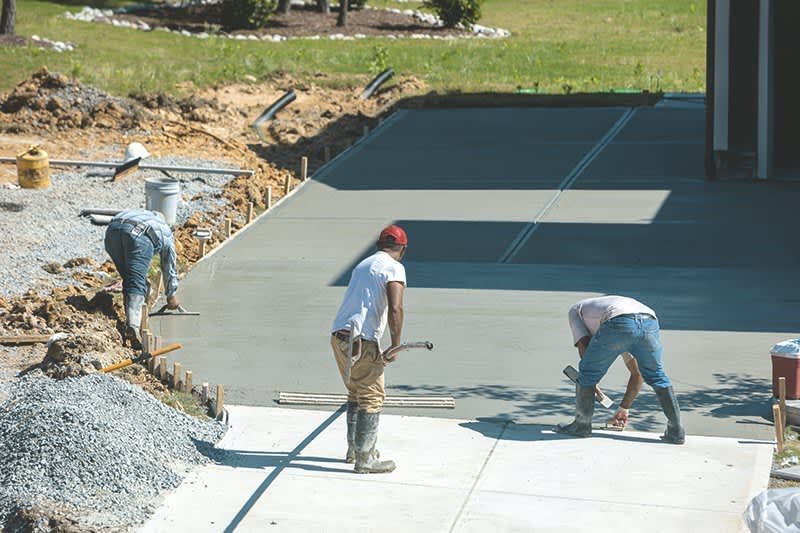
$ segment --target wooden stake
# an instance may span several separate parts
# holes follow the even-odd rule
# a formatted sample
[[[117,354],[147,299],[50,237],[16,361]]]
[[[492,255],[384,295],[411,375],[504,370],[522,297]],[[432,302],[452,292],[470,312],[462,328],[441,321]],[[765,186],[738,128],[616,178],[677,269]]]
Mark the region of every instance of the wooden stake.
[[[777,446],[777,450],[779,453],[783,451],[784,446],[784,442],[783,427],[779,405],[775,404],[772,406],[773,410],[773,416],[776,436]]]
[[[272,189],[270,185],[266,190],[266,194],[265,205],[267,210],[271,209],[272,203]]]
[[[290,192],[291,188],[291,176],[287,174],[285,181],[284,188],[284,195],[286,195]]]
[[[225,229],[226,239],[230,238],[232,234],[232,221],[230,218],[226,218],[225,221]]]
[[[185,375],[183,391],[191,394],[193,385],[192,382],[193,374],[191,370],[186,370]]]
[[[206,381],[202,383],[201,396],[201,402],[203,405],[207,405],[209,398],[209,385]]]
[[[329,146],[325,146],[324,149],[324,162],[327,163],[330,161],[331,155],[330,147]]]
[[[304,155],[301,159],[300,169],[301,171],[301,180],[304,181],[308,179],[308,173],[307,175],[308,165],[308,158]]]
[[[222,385],[217,385],[216,394],[215,418],[219,418],[222,413],[223,409],[224,397],[224,391]]]
[[[140,334],[141,334],[148,329],[149,308],[147,302],[142,305],[141,317],[140,322]]]
[[[167,377],[167,359],[163,356],[159,356],[159,376],[158,376],[161,381],[166,381]]]
[[[786,377],[779,377],[779,404],[781,415],[781,421],[783,426],[785,427],[787,418],[786,401]]]
[[[182,364],[176,361],[173,365],[173,372],[172,377],[173,375],[172,388],[175,390],[180,390],[179,386],[181,379],[180,380],[181,374],[181,370]]]
[[[144,353],[152,353],[150,341],[150,337],[151,333],[148,329],[145,329],[140,332],[141,339],[142,349]]]
[[[254,206],[253,202],[248,203],[247,214],[247,224],[251,223],[254,217]]]

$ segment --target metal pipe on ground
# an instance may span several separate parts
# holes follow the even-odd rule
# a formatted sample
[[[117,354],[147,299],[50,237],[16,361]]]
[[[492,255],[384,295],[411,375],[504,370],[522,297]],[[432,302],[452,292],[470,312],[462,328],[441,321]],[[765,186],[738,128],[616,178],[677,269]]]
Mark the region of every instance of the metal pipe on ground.
[[[373,94],[380,86],[391,78],[394,74],[394,70],[390,67],[389,67],[375,77],[365,88],[361,94],[360,99],[369,99]]]
[[[151,170],[196,173],[223,174],[254,176],[255,171],[243,169],[227,168],[176,166],[148,164],[139,164],[138,168],[144,170]],[[50,166],[82,166],[104,168],[111,168],[116,169],[125,163],[104,162],[81,160],[50,160]],[[16,163],[16,159],[8,157],[0,157],[0,163]]]
[[[290,90],[277,100],[270,105],[265,110],[255,121],[251,126],[259,138],[264,143],[268,142],[261,129],[261,125],[265,122],[273,118],[275,114],[296,99],[296,94],[294,90]]]

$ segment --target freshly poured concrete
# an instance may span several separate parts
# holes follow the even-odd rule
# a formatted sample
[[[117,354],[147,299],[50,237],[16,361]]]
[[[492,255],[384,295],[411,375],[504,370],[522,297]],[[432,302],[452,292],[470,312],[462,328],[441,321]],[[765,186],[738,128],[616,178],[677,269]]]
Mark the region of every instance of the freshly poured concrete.
[[[767,486],[772,444],[717,437],[690,437],[684,446],[663,445],[655,434],[599,432],[590,440],[563,437],[542,426],[383,415],[379,445],[384,456],[396,460],[398,469],[387,475],[357,475],[341,460],[345,450],[345,416],[317,411],[231,406],[230,427],[212,464],[194,470],[177,490],[169,494],[143,532],[203,531],[346,531],[423,532],[598,531],[630,531],[646,529],[662,532],[743,530],[740,517],[750,499]]]
[[[667,371],[674,381],[689,434],[770,439],[770,348],[775,342],[798,336],[796,316],[800,315],[800,286],[796,282],[800,251],[786,235],[794,229],[797,183],[703,181],[703,109],[639,109],[614,139],[601,149],[568,190],[558,194],[564,180],[627,110],[623,109],[539,109],[404,111],[317,175],[302,190],[193,269],[179,290],[182,301],[202,316],[152,319],[152,328],[166,340],[182,342],[186,348],[170,357],[194,371],[194,380],[225,384],[227,402],[271,406],[278,391],[339,392],[342,388],[329,346],[329,329],[353,265],[369,251],[380,228],[396,220],[408,228],[411,244],[407,257],[406,339],[434,341],[434,353],[407,352],[386,373],[390,393],[448,394],[456,397],[456,410],[392,412],[471,419],[499,418],[547,424],[568,420],[574,409],[574,391],[560,370],[567,364],[578,364],[565,316],[571,303],[595,294],[620,293],[641,299],[660,313]],[[660,432],[664,422],[653,393],[646,386],[631,412],[633,428]],[[602,384],[619,401],[626,382],[626,370],[617,362]],[[538,214],[542,222],[507,263],[499,262],[519,234],[524,235]],[[612,414],[600,409],[596,420]]]

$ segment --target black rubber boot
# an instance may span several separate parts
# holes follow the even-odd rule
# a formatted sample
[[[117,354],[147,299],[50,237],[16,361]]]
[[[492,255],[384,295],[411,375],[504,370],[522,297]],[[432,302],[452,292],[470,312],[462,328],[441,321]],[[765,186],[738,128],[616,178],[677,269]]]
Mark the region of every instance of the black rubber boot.
[[[345,463],[351,464],[355,462],[356,452],[355,440],[356,438],[356,430],[358,410],[358,406],[357,402],[347,402],[347,409],[346,417],[347,423],[347,443],[348,445],[346,454]]]
[[[355,441],[356,445],[356,452],[355,465],[354,469],[356,473],[387,473],[392,472],[395,468],[395,463],[389,460],[385,461],[380,461],[375,447],[377,440],[377,436],[379,421],[379,413],[367,413],[364,411],[359,411],[357,416],[356,435]]]
[[[668,420],[667,428],[661,439],[666,442],[680,445],[685,443],[685,431],[681,423],[679,405],[672,387],[662,388],[657,388],[653,387],[663,411]]]
[[[576,393],[576,413],[575,420],[571,423],[567,425],[557,425],[557,432],[578,437],[589,437],[592,433],[592,418],[594,409],[595,393],[595,387],[585,387],[578,385]]]

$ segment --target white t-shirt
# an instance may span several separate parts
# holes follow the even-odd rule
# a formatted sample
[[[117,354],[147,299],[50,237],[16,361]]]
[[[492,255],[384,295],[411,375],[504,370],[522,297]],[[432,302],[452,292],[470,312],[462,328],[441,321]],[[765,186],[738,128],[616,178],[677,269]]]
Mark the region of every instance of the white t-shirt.
[[[569,311],[569,322],[573,337],[573,345],[586,336],[594,336],[604,322],[618,316],[626,314],[648,314],[657,319],[655,312],[652,309],[632,298],[614,295],[607,296],[585,299],[572,306]]]
[[[378,342],[384,333],[388,318],[388,302],[386,285],[390,282],[400,282],[406,285],[406,276],[404,266],[385,252],[380,251],[363,260],[354,268],[343,300],[332,326],[332,332],[344,329],[351,330],[355,337]]]

